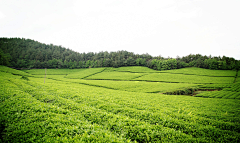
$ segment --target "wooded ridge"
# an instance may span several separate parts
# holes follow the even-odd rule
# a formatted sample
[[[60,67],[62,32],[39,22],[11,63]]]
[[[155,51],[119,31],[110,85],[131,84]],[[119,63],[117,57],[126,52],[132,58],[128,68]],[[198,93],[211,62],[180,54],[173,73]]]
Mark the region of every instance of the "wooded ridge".
[[[224,69],[232,70],[234,69],[238,70],[240,65],[240,61],[236,60],[233,58],[224,56],[222,57],[215,57],[197,54],[196,55],[192,54],[186,56],[173,58],[165,58],[160,56],[154,57],[146,53],[141,55],[126,51],[108,52],[107,51],[103,52],[95,53],[91,52],[85,53],[79,53],[64,47],[51,44],[46,44],[35,41],[30,39],[20,38],[5,38],[1,37],[0,40],[0,64],[3,65],[15,68],[67,68],[72,69],[79,68],[83,68],[110,67],[137,66],[143,66],[151,68],[157,70],[164,70],[177,69],[187,67],[198,67],[202,68],[219,70]]]

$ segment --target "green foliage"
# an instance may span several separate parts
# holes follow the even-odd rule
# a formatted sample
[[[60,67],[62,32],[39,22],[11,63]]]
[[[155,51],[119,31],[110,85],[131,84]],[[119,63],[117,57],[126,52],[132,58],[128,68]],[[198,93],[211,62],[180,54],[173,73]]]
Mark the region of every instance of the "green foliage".
[[[96,74],[101,72],[106,68],[91,68],[89,69],[80,70],[77,72],[75,72],[67,75],[66,78],[79,79],[80,79]]]
[[[138,77],[145,75],[144,73],[138,73],[122,72],[102,72],[88,77],[85,79],[103,79],[107,80],[105,79],[118,80],[131,80]]]
[[[217,70],[218,68],[218,61],[214,59],[205,59],[204,62],[205,67],[211,69]]]
[[[46,74],[49,75],[65,75],[77,72],[84,70],[85,69],[46,69]],[[27,73],[34,75],[45,75],[45,69],[32,69],[30,70],[22,70],[25,71]]]
[[[112,68],[106,69],[109,71],[114,71],[125,72],[140,73],[146,73],[159,72],[157,71],[146,67],[138,66],[129,66],[131,67],[126,67]]]
[[[125,51],[110,52],[104,51],[106,52],[92,53],[94,52],[84,53],[78,53],[60,46],[58,46],[51,44],[49,45],[32,40],[28,39],[20,38],[0,38],[0,64],[10,66],[17,68],[68,68],[70,69],[95,67],[111,67],[136,66],[143,66],[148,67],[155,70],[167,70],[183,68],[188,67],[196,67],[209,69],[222,70],[231,70],[233,69],[238,70],[240,66],[240,62],[233,58],[225,57],[226,56],[220,57],[203,56],[199,54],[194,55],[190,54],[181,58],[178,55],[176,59],[168,57],[169,58],[164,58],[160,56],[154,57],[148,54],[144,54],[140,55]]]
[[[130,56],[127,60],[127,66],[132,66],[136,65],[136,64],[135,60],[131,57]]]
[[[211,89],[209,90],[213,89],[213,91],[207,92],[203,92],[194,96],[198,97],[215,98],[232,99],[240,99],[240,83],[234,83],[232,84],[216,84],[204,85],[199,88],[206,89]],[[218,91],[219,90],[221,91]]]
[[[82,116],[73,111],[52,104],[48,101],[42,98],[40,99],[38,95],[41,92],[35,92],[35,97],[31,96],[33,88],[23,83],[24,88],[29,87],[28,93],[27,90],[21,91],[18,85],[14,85],[7,81],[3,81],[8,85],[8,89],[1,86],[1,92],[5,94],[0,97],[4,104],[0,104],[1,122],[4,126],[2,136],[3,142],[74,142],[78,141],[87,142],[126,142],[126,139],[117,137],[117,135],[112,133],[101,126],[97,125],[93,125]]]
[[[21,80],[22,79],[29,81],[29,78],[25,76],[22,76]]]
[[[180,74],[162,73],[150,73],[152,74],[148,74],[132,80],[147,81],[151,81],[168,82],[186,83],[199,83],[197,84],[206,83],[233,83],[234,79],[234,77],[211,77],[207,76],[189,75]]]
[[[203,89],[213,89],[222,90],[224,88],[229,88],[233,85],[231,84],[204,84],[203,86],[202,84],[200,88]]]
[[[102,87],[106,88],[111,89],[126,91],[134,92],[153,93],[163,93],[182,89],[199,86],[199,84],[194,84],[180,83],[182,84],[176,83],[169,83],[153,82],[135,81],[119,81],[101,80],[69,80],[65,78],[62,78],[58,76],[48,76],[48,78],[64,81],[68,81],[71,82],[84,84],[98,87]]]
[[[161,70],[159,71],[164,70],[176,69],[177,67],[177,60],[175,59],[161,60],[163,59],[159,60],[155,59],[153,60],[152,60],[150,65],[149,68],[152,68],[156,70]]]
[[[171,70],[165,71],[161,71],[161,73],[171,73],[178,74],[193,75],[210,76],[216,77],[220,76],[218,77],[234,77],[236,75],[236,71],[230,70],[213,70],[200,68],[192,67],[190,68],[186,68]]]
[[[0,64],[0,70],[1,72],[10,73],[15,75],[26,76],[32,76],[32,75],[19,70],[14,70],[16,69],[9,68],[5,66],[1,66]]]
[[[45,83],[43,81],[44,70],[28,70],[30,76],[31,72],[36,74],[28,77],[29,81],[20,79],[23,75],[18,76],[10,73],[24,72],[11,69],[11,72],[1,72],[0,81],[0,120],[1,142],[239,142],[240,138],[240,116],[239,83],[229,84],[222,83],[201,85],[195,84],[161,83],[134,81],[115,81],[72,79],[65,78],[66,74],[77,77],[88,70],[94,71],[92,68],[83,70],[67,70],[51,69]],[[107,69],[89,77],[99,76],[108,78],[129,80],[137,76],[160,75],[179,75],[179,77],[191,76],[204,78],[208,76],[189,75],[162,73],[149,73],[143,68],[136,68],[132,67],[129,69],[125,68],[119,69],[127,72],[114,71],[115,68]],[[148,93],[143,92],[157,89],[166,91],[175,90],[187,92],[187,90],[198,88],[211,88],[220,87],[223,91],[205,91],[197,95],[202,97],[182,96]],[[142,71],[142,73],[131,73],[131,71]],[[209,98],[201,98],[207,93]],[[182,81],[188,81],[188,79],[182,78]],[[115,89],[107,89],[107,87]]]
[[[211,92],[204,92],[196,95],[194,96],[199,97],[214,98],[218,98],[233,99],[240,99],[240,92],[224,91],[213,91]]]
[[[189,95],[193,96],[194,92],[198,90],[198,87],[187,87],[180,89],[171,91],[169,90],[163,94],[174,95]],[[196,84],[195,86],[197,86]]]
[[[90,69],[92,64],[90,60],[89,59],[86,63],[85,67],[88,68],[90,67]]]
[[[1,65],[10,66],[11,64],[10,63],[11,59],[11,55],[9,53],[5,54],[2,50],[1,48],[0,50],[0,63]]]
[[[136,65],[139,66],[146,66],[146,59],[141,58],[137,58],[136,61]]]

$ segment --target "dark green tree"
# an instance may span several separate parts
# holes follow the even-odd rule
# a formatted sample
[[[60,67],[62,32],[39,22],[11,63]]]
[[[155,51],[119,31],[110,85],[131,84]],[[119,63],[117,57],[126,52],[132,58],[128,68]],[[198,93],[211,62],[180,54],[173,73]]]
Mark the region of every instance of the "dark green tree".
[[[4,53],[0,48],[0,63],[1,65],[10,66],[11,64],[10,65],[11,59],[11,55],[9,53],[5,54]]]

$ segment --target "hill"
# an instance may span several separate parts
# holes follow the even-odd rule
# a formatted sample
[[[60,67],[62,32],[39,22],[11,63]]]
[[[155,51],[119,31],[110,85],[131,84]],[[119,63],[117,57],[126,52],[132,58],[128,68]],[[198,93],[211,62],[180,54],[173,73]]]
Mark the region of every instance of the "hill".
[[[3,65],[16,68],[66,68],[73,69],[77,68],[102,67],[111,67],[136,66],[144,66],[156,70],[164,70],[177,69],[187,67],[197,67],[209,69],[220,69],[224,70],[229,69],[239,69],[240,62],[233,58],[222,56],[224,57],[219,57],[203,56],[199,54],[193,55],[191,54],[187,56],[182,57],[170,58],[165,58],[160,56],[154,57],[148,54],[143,54],[141,55],[126,51],[108,52],[103,52],[95,53],[91,52],[87,53],[79,53],[63,47],[50,44],[50,45],[38,42],[30,39],[18,38],[0,38],[0,64]]]
[[[239,142],[240,138],[240,98],[239,89],[240,85],[238,81],[239,76],[235,76],[238,71],[224,70],[209,70],[198,68],[187,68],[175,70],[168,70],[168,72],[161,72],[143,67],[98,68],[82,69],[46,69],[47,77],[44,81],[45,75],[45,70],[41,69],[37,69],[20,71],[3,66],[0,66],[0,142]],[[196,91],[200,93],[196,95],[191,93]],[[174,78],[177,75],[181,80]],[[162,75],[168,74],[168,78]],[[193,96],[178,94],[189,94]],[[156,83],[151,81],[156,79]]]

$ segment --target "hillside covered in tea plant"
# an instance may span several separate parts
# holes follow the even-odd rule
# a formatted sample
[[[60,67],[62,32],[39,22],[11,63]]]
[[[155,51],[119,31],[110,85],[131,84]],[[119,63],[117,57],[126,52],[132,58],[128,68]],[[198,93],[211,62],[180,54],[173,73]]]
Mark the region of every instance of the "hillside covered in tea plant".
[[[77,69],[43,69],[17,70],[4,66],[0,66],[0,138],[0,142],[239,142],[240,140],[240,84],[238,71],[228,70],[213,70],[193,67],[171,70],[160,71],[141,66],[122,67],[116,68],[108,67]]]

